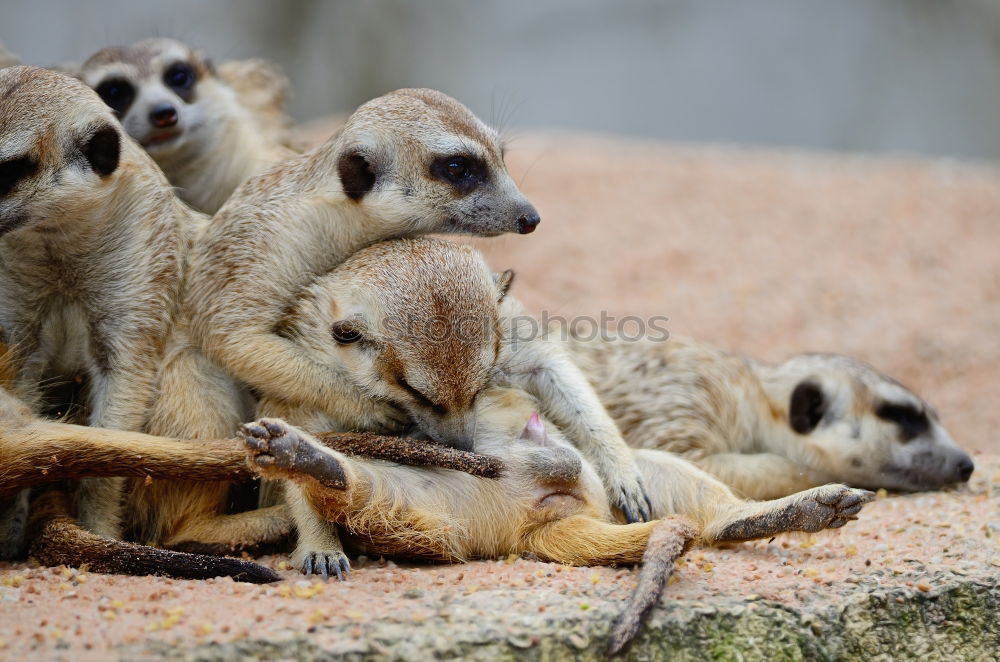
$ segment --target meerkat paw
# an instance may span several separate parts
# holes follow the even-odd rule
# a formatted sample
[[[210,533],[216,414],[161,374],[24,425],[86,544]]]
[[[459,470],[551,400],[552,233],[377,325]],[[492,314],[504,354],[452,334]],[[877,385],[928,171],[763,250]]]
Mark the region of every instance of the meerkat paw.
[[[738,518],[709,528],[719,532],[713,533],[710,529],[705,532],[706,539],[711,542],[738,541],[769,537],[780,533],[792,531],[813,532],[831,528],[838,528],[855,519],[863,506],[874,498],[874,493],[837,484],[830,484],[808,490],[774,501],[750,503],[743,507]]]
[[[873,500],[875,496],[873,492],[837,484],[830,484],[811,489],[797,495],[801,500],[798,504],[799,510],[796,514],[801,520],[801,531],[814,532],[829,528],[840,528],[848,522],[857,519],[857,515],[865,504]]]
[[[248,452],[248,462],[255,471],[267,478],[294,478],[301,475],[310,476],[325,486],[337,489],[346,489],[347,479],[342,465],[335,455],[305,433],[278,419],[262,419],[242,425],[240,431]]]
[[[620,509],[628,523],[650,521],[652,507],[640,477],[637,473],[630,476],[622,476],[615,480],[605,481],[611,506]]]
[[[293,559],[293,565],[297,565],[304,575],[320,575],[325,582],[331,575],[335,575],[339,581],[343,581],[350,572],[350,561],[344,552],[339,550],[313,551],[301,552],[297,549]]]

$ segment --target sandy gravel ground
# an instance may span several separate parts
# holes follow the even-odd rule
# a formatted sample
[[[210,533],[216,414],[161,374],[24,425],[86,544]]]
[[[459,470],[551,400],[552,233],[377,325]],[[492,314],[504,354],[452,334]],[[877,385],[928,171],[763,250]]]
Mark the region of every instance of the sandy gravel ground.
[[[532,646],[531,614],[566,622],[566,636],[586,638],[586,628],[574,628],[585,612],[615,613],[634,586],[636,569],[576,568],[513,558],[458,565],[404,566],[392,562],[362,561],[345,583],[306,580],[292,569],[283,570],[283,582],[267,587],[236,583],[229,579],[200,581],[104,576],[63,568],[33,568],[24,564],[0,564],[0,659],[103,659],[113,647],[126,647],[129,660],[150,652],[158,644],[192,645],[259,640],[280,641],[306,635],[323,649],[335,653],[378,650],[379,642],[369,636],[368,626],[375,620],[419,626],[430,620],[440,620],[440,637],[447,637],[449,625],[489,627],[516,647]],[[662,597],[663,603],[701,608],[721,600],[742,602],[775,601],[794,609],[825,604],[876,588],[908,587],[927,593],[959,576],[995,583],[1000,571],[1000,456],[981,457],[977,479],[955,492],[883,497],[865,507],[861,519],[838,531],[792,535],[720,549],[692,549]],[[279,569],[287,567],[284,557],[269,557],[263,562]]]
[[[883,159],[720,148],[662,146],[592,137],[541,135],[514,139],[508,157],[513,173],[542,213],[543,223],[534,235],[477,242],[498,269],[513,267],[519,273],[514,292],[535,310],[561,315],[668,315],[672,331],[774,361],[798,350],[842,351],[867,359],[918,391],[936,406],[958,442],[975,451],[978,468],[972,483],[954,492],[883,498],[865,508],[861,520],[838,532],[791,536],[725,549],[692,551],[663,599],[697,604],[719,598],[780,601],[793,607],[878,585],[911,586],[928,593],[949,576],[997,577],[1000,572],[1000,455],[997,363],[1000,358],[1000,170],[983,165],[909,159]],[[563,617],[617,605],[634,585],[634,569],[574,568],[514,559],[452,566],[414,566],[360,562],[347,584],[308,582],[289,569],[278,586],[249,586],[226,579],[201,582],[99,576],[74,570],[0,564],[0,659],[100,658],[112,647],[127,646],[133,658],[153,642],[199,642],[287,638],[309,632],[324,649],[337,652],[371,650],[365,625],[374,618],[415,624],[431,619],[486,619],[515,645],[531,645],[531,636],[516,624],[527,612],[548,610]],[[326,627],[347,622],[357,625],[345,631]],[[284,556],[264,560],[280,568]]]

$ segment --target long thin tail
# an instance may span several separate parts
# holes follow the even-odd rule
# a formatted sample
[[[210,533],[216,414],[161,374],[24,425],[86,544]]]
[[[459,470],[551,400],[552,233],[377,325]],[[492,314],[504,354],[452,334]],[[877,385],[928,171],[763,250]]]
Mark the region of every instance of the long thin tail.
[[[607,653],[610,657],[624,652],[632,642],[661,596],[662,590],[674,570],[676,560],[683,554],[698,533],[697,528],[687,520],[677,517],[669,517],[658,522],[649,538],[643,558],[637,585],[621,613],[613,624],[608,641]]]
[[[227,575],[237,581],[253,583],[268,583],[280,580],[280,575],[273,570],[249,561],[227,557],[211,556],[159,549],[131,543],[106,539],[81,529],[70,515],[68,494],[61,490],[51,490],[42,494],[33,502],[29,531],[31,542],[29,554],[45,566],[65,565],[78,567],[86,563],[93,572],[139,576],[159,575],[185,579],[203,579]]]

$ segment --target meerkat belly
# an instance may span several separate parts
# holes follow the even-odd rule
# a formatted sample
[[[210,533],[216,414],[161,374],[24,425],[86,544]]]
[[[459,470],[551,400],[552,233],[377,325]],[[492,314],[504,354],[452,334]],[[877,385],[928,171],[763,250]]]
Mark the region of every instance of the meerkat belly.
[[[69,301],[62,301],[57,305],[52,306],[53,313],[46,317],[42,324],[39,336],[39,354],[43,359],[40,387],[41,400],[39,413],[49,418],[64,419],[80,423],[86,421],[88,410],[86,403],[93,367],[93,353],[90,343],[89,327],[82,306]]]

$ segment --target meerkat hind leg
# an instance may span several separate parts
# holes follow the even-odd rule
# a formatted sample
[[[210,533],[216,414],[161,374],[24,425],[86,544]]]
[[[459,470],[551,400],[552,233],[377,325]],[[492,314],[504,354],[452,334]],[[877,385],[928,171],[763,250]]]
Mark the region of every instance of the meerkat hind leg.
[[[279,476],[290,478],[296,475],[309,476],[325,487],[344,491],[348,486],[348,477],[335,452],[323,447],[316,441],[278,419],[261,419],[241,426],[241,432],[250,455],[250,460],[268,479]],[[298,534],[298,541],[291,560],[305,574],[319,574],[326,580],[332,572],[341,581],[350,570],[350,564],[336,531],[336,525],[323,519],[312,507],[302,489],[289,479],[284,486],[285,500],[290,507]]]
[[[769,537],[787,531],[815,532],[830,528],[838,528],[857,518],[857,514],[865,504],[874,498],[874,493],[837,484],[830,484],[800,492],[777,500],[758,502],[747,502],[733,509],[732,518],[719,518],[703,531],[702,536],[707,542],[735,542]]]
[[[854,519],[864,504],[873,498],[873,493],[836,484],[820,486],[776,500],[756,502],[740,499],[726,485],[691,463],[669,453],[653,450],[636,450],[635,454],[643,471],[644,480],[653,505],[653,514],[658,517],[677,514],[693,519],[702,527],[701,541],[709,544],[765,538],[784,532],[793,531],[815,532],[827,528],[837,528]]]

